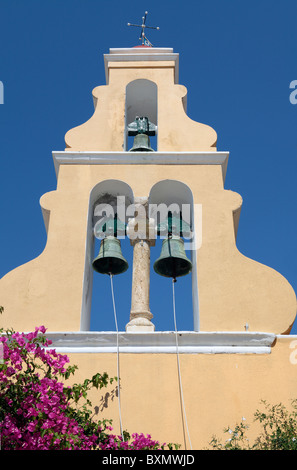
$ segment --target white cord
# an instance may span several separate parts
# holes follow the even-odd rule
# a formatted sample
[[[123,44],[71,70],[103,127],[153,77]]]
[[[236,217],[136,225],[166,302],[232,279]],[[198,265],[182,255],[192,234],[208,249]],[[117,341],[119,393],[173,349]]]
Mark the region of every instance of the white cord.
[[[110,273],[111,289],[112,296],[114,315],[116,329],[117,345],[117,367],[118,387],[118,400],[119,410],[120,430],[123,442],[124,440],[123,429],[122,425],[121,408],[120,387],[120,381],[119,360],[119,335],[118,328],[116,311],[114,295],[112,276]]]
[[[186,413],[183,394],[182,384],[180,366],[179,357],[178,336],[176,319],[175,302],[175,292],[174,285],[177,279],[173,279],[172,283],[173,291],[173,304],[174,324],[175,328],[176,346],[177,357],[178,373],[179,379],[180,393],[182,405],[183,415],[184,415],[187,432],[188,438],[190,445],[191,450],[192,450],[192,446],[188,426]]]

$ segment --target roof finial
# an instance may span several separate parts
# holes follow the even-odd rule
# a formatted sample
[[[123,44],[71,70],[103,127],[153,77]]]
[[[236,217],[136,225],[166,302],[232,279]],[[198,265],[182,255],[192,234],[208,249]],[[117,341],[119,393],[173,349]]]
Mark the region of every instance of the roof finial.
[[[142,18],[142,23],[143,24],[139,25],[128,23],[126,24],[129,26],[141,27],[141,33],[139,39],[140,40],[142,41],[142,45],[146,45],[152,47],[154,47],[153,46],[147,38],[144,32],[145,28],[154,29],[160,30],[159,29],[159,27],[152,27],[148,26],[145,24],[146,20],[146,17],[148,13],[147,10]]]

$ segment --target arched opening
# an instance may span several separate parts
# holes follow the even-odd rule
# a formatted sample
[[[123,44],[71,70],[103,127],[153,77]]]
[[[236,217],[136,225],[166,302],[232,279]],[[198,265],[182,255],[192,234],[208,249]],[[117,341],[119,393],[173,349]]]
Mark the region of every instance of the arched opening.
[[[170,180],[164,180],[155,184],[151,189],[149,199],[150,217],[154,218],[157,225],[166,218],[169,210],[179,210],[183,220],[187,222],[191,228],[191,233],[185,233],[183,238],[186,257],[191,260],[192,266],[192,272],[184,276],[178,277],[175,285],[176,297],[176,306],[177,328],[184,331],[199,331],[199,321],[196,258],[196,246],[194,220],[194,208],[192,192],[189,187],[180,181]],[[160,236],[156,238],[156,244],[151,253],[151,310],[154,316],[153,321],[157,330],[174,330],[173,313],[173,304],[172,279],[157,275],[153,268],[154,262],[160,255],[162,248],[162,242],[166,235]]]
[[[131,216],[131,210],[134,206],[134,196],[130,186],[120,180],[106,180],[96,185],[91,191],[89,207],[84,280],[81,325],[81,331],[115,331],[115,325],[109,275],[96,273],[92,267],[92,262],[99,252],[101,239],[94,236],[94,227],[98,219],[106,214],[103,209],[110,208],[119,216],[120,220],[126,224]],[[151,189],[148,201],[149,218],[156,217],[157,209],[157,223],[161,222],[168,214],[168,209],[176,208],[191,228],[191,232],[183,235],[185,254],[192,262],[192,272],[177,279],[176,289],[176,302],[177,326],[180,331],[199,331],[198,296],[196,266],[196,250],[193,197],[190,188],[182,182],[174,180],[163,180],[154,185]],[[155,247],[151,247],[150,292],[150,306],[156,331],[174,331],[172,295],[172,280],[157,274],[153,268],[154,262],[160,255],[165,234],[157,237]],[[113,278],[118,326],[119,330],[124,331],[128,321],[131,307],[131,295],[133,264],[133,248],[125,232],[117,236],[120,240],[122,253],[129,265],[129,270]]]
[[[92,267],[92,262],[99,252],[101,239],[94,236],[94,228],[97,222],[101,220],[110,213],[117,214],[120,220],[125,224],[127,223],[126,216],[126,211],[128,206],[133,203],[134,196],[130,186],[123,182],[118,180],[106,180],[97,184],[92,190],[90,196],[87,230],[86,255],[84,279],[81,324],[81,331],[115,331],[115,324],[111,291],[110,276],[105,274],[100,274],[94,271]],[[131,291],[132,263],[132,252],[129,239],[125,235],[125,233],[121,233],[118,237],[120,241],[122,253],[129,265],[129,269],[125,272],[113,277],[114,290],[117,312],[118,329],[123,331],[129,318]]]
[[[126,128],[124,147],[127,151],[132,148],[134,139],[132,136],[128,136],[128,125],[135,121],[136,117],[147,117],[150,122],[157,128],[157,84],[147,79],[138,79],[129,83],[126,88],[125,122],[125,130]],[[150,143],[153,150],[157,151],[157,130],[154,136],[150,136]]]

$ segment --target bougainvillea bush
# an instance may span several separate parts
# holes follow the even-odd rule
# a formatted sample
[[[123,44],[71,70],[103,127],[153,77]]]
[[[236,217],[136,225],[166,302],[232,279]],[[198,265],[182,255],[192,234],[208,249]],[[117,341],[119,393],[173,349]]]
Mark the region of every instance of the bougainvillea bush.
[[[100,389],[113,382],[114,378],[110,378],[106,373],[94,375],[91,379],[87,379],[81,384],[66,386],[67,379],[76,372],[77,366],[69,364],[69,359],[66,355],[58,354],[54,349],[50,349],[52,342],[45,337],[46,330],[45,326],[37,327],[34,332],[26,333],[19,333],[12,330],[0,331],[0,345],[3,358],[0,364],[0,422],[1,448],[5,450],[109,450],[113,449],[130,450],[146,450],[172,448],[172,444],[162,444],[152,439],[150,435],[124,433],[124,437],[112,434],[111,420],[95,420],[92,404],[88,397],[88,391],[93,387]]]

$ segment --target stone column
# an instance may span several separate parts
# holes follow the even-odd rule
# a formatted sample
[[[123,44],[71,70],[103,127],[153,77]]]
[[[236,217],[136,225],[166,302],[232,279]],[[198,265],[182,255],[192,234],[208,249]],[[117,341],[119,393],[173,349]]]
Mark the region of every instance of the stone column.
[[[131,303],[130,320],[126,327],[126,332],[145,331],[154,331],[155,328],[151,320],[153,316],[150,310],[149,302],[150,298],[150,247],[155,244],[155,238],[149,239],[150,234],[149,225],[149,221],[147,217],[147,199],[142,198],[142,200],[135,203],[135,209],[138,213],[136,218],[132,219],[129,223],[129,230],[130,242],[133,247],[133,266],[132,289]]]

